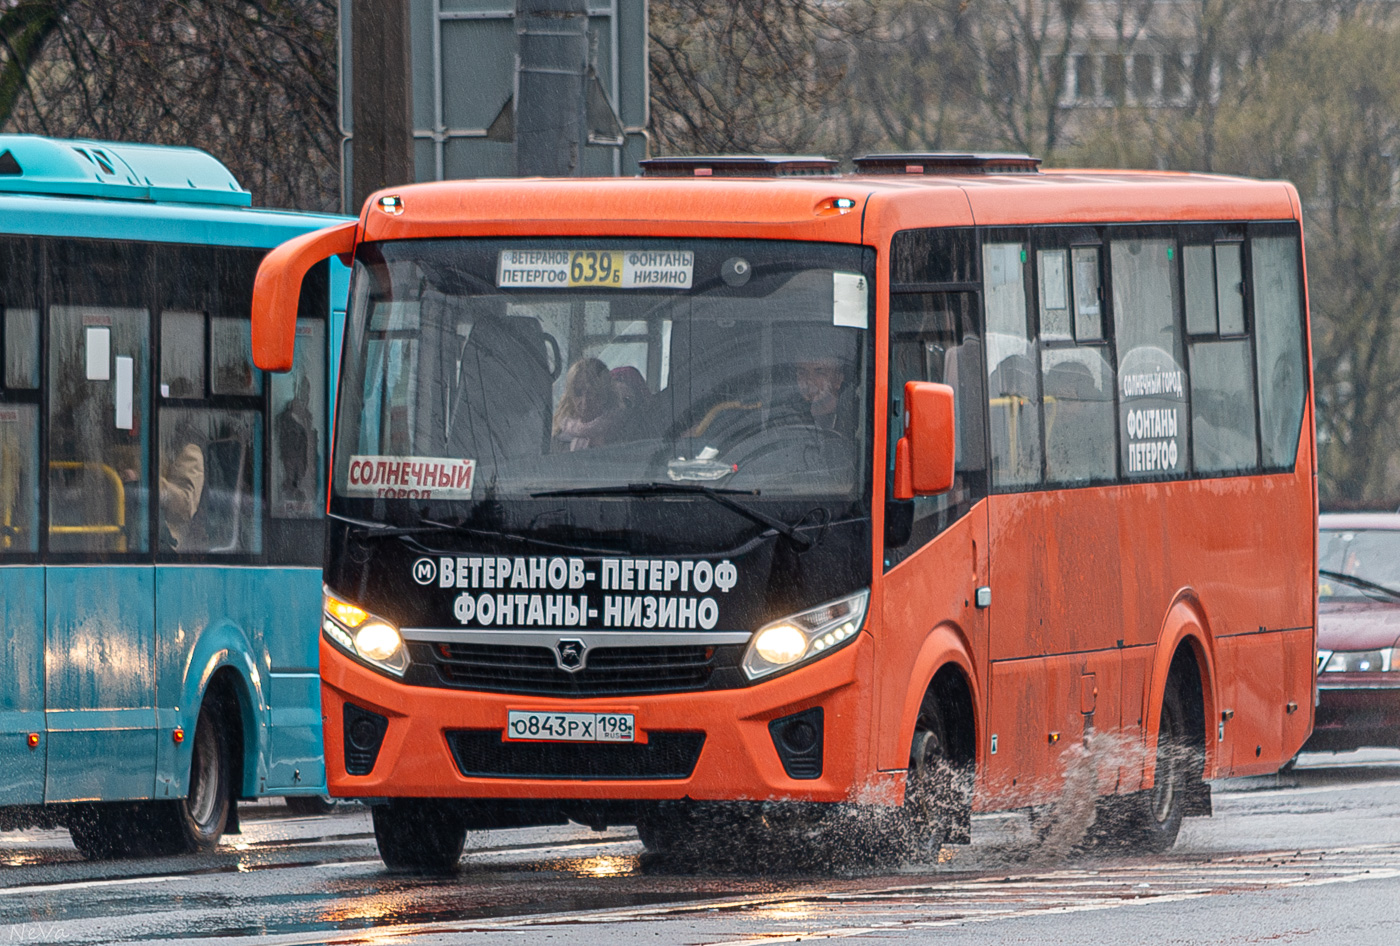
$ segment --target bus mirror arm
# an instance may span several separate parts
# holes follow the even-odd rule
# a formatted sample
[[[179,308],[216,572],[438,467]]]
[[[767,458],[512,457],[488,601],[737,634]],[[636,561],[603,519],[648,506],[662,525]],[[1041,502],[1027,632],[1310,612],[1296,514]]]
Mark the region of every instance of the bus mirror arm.
[[[954,390],[948,385],[928,382],[910,381],[905,384],[906,431],[896,444],[893,498],[897,500],[909,500],[920,495],[933,495],[945,492],[952,487],[954,478],[955,436]]]
[[[254,287],[252,310],[252,344],[254,360],[259,369],[274,372],[289,371],[293,363],[296,324],[302,284],[307,272],[318,263],[332,256],[353,254],[359,221],[348,221],[340,224],[295,237],[270,251],[259,267]]]

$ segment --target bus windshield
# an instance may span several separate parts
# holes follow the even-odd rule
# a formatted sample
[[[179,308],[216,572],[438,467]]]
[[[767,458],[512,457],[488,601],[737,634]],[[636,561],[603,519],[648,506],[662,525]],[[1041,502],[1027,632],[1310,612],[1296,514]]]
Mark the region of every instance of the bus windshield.
[[[860,499],[868,488],[872,251],[853,246],[767,241],[570,238],[515,240],[441,239],[368,243],[357,251],[333,490],[339,499],[409,500],[405,510],[432,501],[521,500],[664,487],[677,493],[718,490],[766,499],[838,502]]]

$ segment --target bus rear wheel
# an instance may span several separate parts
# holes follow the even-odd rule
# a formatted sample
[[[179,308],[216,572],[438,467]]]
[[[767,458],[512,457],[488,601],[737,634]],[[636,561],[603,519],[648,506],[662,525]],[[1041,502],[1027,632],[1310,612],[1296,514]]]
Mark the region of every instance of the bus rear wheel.
[[[381,859],[390,870],[417,873],[447,874],[455,871],[465,846],[466,824],[461,812],[450,802],[431,799],[393,799],[372,808],[374,832]]]
[[[1146,853],[1161,853],[1171,848],[1176,841],[1188,803],[1191,779],[1198,778],[1203,765],[1203,753],[1190,737],[1181,687],[1172,680],[1164,696],[1159,725],[1154,786],[1150,789],[1123,796],[1100,798],[1094,820],[1086,838],[1086,848],[1117,848]]]

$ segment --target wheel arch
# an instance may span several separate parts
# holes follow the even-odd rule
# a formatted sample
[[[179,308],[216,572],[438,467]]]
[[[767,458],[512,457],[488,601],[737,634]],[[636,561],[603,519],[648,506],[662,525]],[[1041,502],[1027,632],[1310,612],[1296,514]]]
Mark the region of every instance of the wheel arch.
[[[201,707],[211,698],[219,701],[224,712],[237,712],[237,719],[232,727],[225,721],[225,733],[230,739],[230,756],[234,770],[235,797],[252,797],[259,794],[266,778],[269,738],[266,722],[268,709],[267,678],[261,672],[248,636],[232,622],[220,622],[205,630],[191,652],[184,679],[184,696],[180,706],[180,724],[192,737]],[[188,778],[193,740],[188,738],[180,747],[174,774],[176,794],[182,797],[188,792]]]
[[[977,707],[981,705],[980,690],[966,637],[956,625],[944,623],[937,626],[929,633],[913,663],[903,698],[896,748],[900,754],[900,766],[907,764],[919,712],[926,696],[932,690],[938,690],[941,699],[950,700],[944,707],[955,711],[944,718],[952,722],[956,735],[950,734],[950,746],[955,745],[960,759],[976,767],[980,764],[981,740]]]
[[[1169,685],[1173,685],[1173,670],[1188,666],[1195,671],[1195,680],[1184,682],[1189,689],[1185,706],[1190,716],[1188,720],[1200,733],[1205,754],[1204,778],[1214,777],[1220,763],[1217,741],[1209,724],[1217,718],[1220,704],[1213,639],[1204,609],[1195,594],[1189,590],[1182,590],[1167,611],[1153,656],[1144,721],[1143,785],[1150,788],[1155,778],[1157,742],[1163,703]]]

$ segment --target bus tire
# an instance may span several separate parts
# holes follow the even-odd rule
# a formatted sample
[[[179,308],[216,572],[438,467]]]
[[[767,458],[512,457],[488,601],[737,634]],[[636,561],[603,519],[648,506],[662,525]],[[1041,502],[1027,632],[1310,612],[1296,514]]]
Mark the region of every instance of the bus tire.
[[[392,799],[371,809],[376,841],[381,858],[388,869],[401,872],[446,874],[456,871],[465,845],[466,823],[461,813],[451,802],[428,799]]]
[[[1152,788],[1127,795],[1099,799],[1094,821],[1086,838],[1086,848],[1118,848],[1144,853],[1162,853],[1174,846],[1184,817],[1189,795],[1189,780],[1199,777],[1204,756],[1189,736],[1181,681],[1173,674],[1164,695],[1159,727],[1154,784]]]
[[[907,773],[905,800],[899,827],[904,839],[903,855],[916,860],[936,860],[942,845],[950,843],[966,843],[967,823],[971,808],[972,783],[970,767],[959,760],[950,730],[943,701],[947,687],[932,686],[925,696],[916,720]]]
[[[233,804],[232,765],[224,719],[212,700],[206,700],[197,719],[192,750],[186,797],[172,802],[149,802],[152,825],[149,848],[151,854],[170,855],[211,851],[216,847],[227,826]]]

